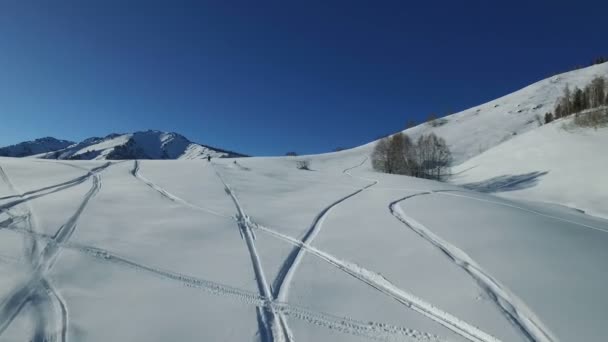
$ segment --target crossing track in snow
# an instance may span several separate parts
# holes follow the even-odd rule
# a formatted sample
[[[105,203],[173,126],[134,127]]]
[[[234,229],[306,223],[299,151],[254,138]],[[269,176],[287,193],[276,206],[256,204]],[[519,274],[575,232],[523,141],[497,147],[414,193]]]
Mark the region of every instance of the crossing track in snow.
[[[341,260],[331,254],[309,245],[305,244],[301,241],[294,238],[278,232],[275,230],[261,225],[255,224],[255,228],[274,237],[304,249],[309,253],[317,257],[344,272],[365,283],[371,287],[392,298],[409,308],[442,325],[461,336],[473,342],[500,342],[497,338],[466,322],[399,288],[380,275],[374,272],[349,262]]]
[[[234,192],[216,169],[215,171],[217,176],[224,186],[226,192],[231,198],[237,211],[236,218],[241,236],[245,241],[249,252],[254,272],[260,295],[268,301],[272,301],[274,297],[265,275],[261,261],[255,245],[253,233],[249,217],[245,212]],[[260,332],[264,341],[272,342],[293,341],[294,339],[285,319],[272,308],[260,308],[261,312],[258,312],[258,319],[261,319],[260,325],[264,330]]]
[[[290,287],[293,281],[294,276],[300,263],[307,250],[300,245],[294,245],[294,247],[283,263],[273,283],[273,288],[275,292],[276,299],[280,301],[287,301]],[[301,241],[301,245],[310,245],[322,229],[324,221],[331,211],[337,206],[348,199],[370,188],[379,182],[374,181],[373,182],[335,201],[323,209],[313,220],[312,224],[305,234]],[[361,163],[346,169],[342,172],[347,174],[351,170],[364,164],[367,158]]]
[[[102,185],[99,173],[111,164],[109,163],[90,171],[87,175],[78,178],[73,182],[46,189],[52,189],[51,194],[82,183],[89,178],[93,178],[91,188],[86,194],[75,213],[64,223],[50,239],[37,257],[31,260],[31,270],[29,280],[6,297],[0,304],[0,335],[2,334],[27,303],[38,298],[42,293],[50,301],[59,313],[59,324],[60,330],[57,335],[65,342],[67,338],[67,330],[68,318],[65,303],[51,285],[46,278],[46,274],[52,267],[61,251],[60,246],[69,240],[76,228],[78,220],[88,203],[98,192]],[[38,198],[49,193],[38,194],[11,202],[9,206],[0,207],[5,212],[19,204],[26,203],[31,199]],[[40,330],[43,328],[36,328],[35,335],[46,334],[45,339],[55,339],[54,335]],[[45,316],[41,316],[40,324],[47,325]],[[30,235],[35,234],[31,227],[25,229]],[[2,171],[2,179],[8,181],[6,174]],[[29,215],[27,220],[31,220],[31,209]]]
[[[106,250],[78,243],[68,241],[63,243],[57,243],[61,248],[73,251],[94,259],[101,263],[106,263],[130,269],[134,271],[149,274],[188,287],[201,290],[207,293],[248,305],[252,305],[264,310],[271,310],[284,316],[301,320],[311,324],[342,333],[363,337],[374,340],[387,341],[441,341],[429,333],[422,332],[409,328],[395,326],[387,323],[368,321],[362,322],[348,317],[338,316],[309,309],[303,306],[286,302],[281,302],[269,300],[260,294],[212,281],[179,273],[153,266],[142,264]],[[3,227],[20,234],[29,235],[45,243],[55,243],[52,236],[46,234],[31,232],[20,227]]]
[[[31,303],[36,317],[34,324],[34,341],[40,341],[45,340],[50,342],[57,341],[65,342],[67,337],[67,310],[65,302],[49,281],[43,277],[34,297],[39,299],[39,303]],[[0,225],[0,229],[20,222],[25,224],[25,230],[31,233],[36,232],[36,227],[34,215],[32,209],[27,202],[23,203],[25,213],[21,216],[16,216],[11,213],[9,209],[5,209],[5,213],[11,217]],[[25,266],[33,270],[38,253],[39,245],[38,241],[31,236],[25,236],[24,239],[26,246],[24,250],[24,259],[27,260]],[[0,165],[0,177],[9,188],[12,193],[17,194],[9,197],[24,197],[23,193],[17,189]],[[45,309],[44,304],[51,307]],[[32,302],[29,298],[27,303]],[[52,326],[50,322],[54,322]]]
[[[162,197],[190,208],[196,210],[201,211],[217,216],[225,218],[230,218],[230,217],[217,212],[210,209],[199,206],[191,203],[173,194],[157,184],[153,182],[141,175],[140,170],[140,165],[138,160],[135,160],[133,168],[130,173],[136,178],[161,195]]]
[[[0,212],[1,212],[23,203],[42,197],[82,184],[96,174],[104,170],[112,164],[109,162],[99,167],[95,168],[83,175],[71,180],[54,185],[44,187],[39,189],[26,192],[19,196],[8,196],[0,199],[0,200],[18,197],[18,199],[2,205],[0,205]]]
[[[495,279],[464,251],[440,237],[422,224],[406,214],[399,205],[403,201],[419,196],[434,194],[431,190],[407,196],[394,201],[389,204],[390,213],[417,234],[437,248],[455,264],[471,276],[479,286],[492,300],[509,321],[515,326],[527,340],[535,342],[551,342],[557,340],[527,305],[506,287]]]

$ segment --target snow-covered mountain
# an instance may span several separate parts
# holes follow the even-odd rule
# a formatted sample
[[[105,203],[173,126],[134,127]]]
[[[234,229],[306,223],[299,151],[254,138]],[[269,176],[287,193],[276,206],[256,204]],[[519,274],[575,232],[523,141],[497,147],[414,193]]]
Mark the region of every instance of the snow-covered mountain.
[[[597,216],[608,217],[608,183],[605,179],[605,171],[608,165],[605,149],[608,143],[608,128],[567,128],[572,118],[564,118],[543,126],[545,112],[553,112],[556,102],[563,94],[563,90],[566,85],[572,90],[576,87],[583,88],[596,76],[608,77],[608,62],[550,77],[510,94],[484,104],[402,131],[415,139],[420,135],[432,132],[445,139],[454,155],[453,177],[450,182],[473,189],[506,197],[553,203],[575,208]],[[370,155],[376,142],[372,142],[345,152],[361,156]]]
[[[152,130],[122,134],[111,134],[105,137],[92,137],[66,147],[49,152],[31,155],[35,158],[52,159],[97,160],[140,159],[203,159],[209,156],[213,158],[244,156],[237,153],[203,145],[192,142],[180,134]]]
[[[583,88],[596,76],[603,76],[608,78],[608,63],[604,63],[557,75],[540,81],[507,95],[491,101],[451,115],[438,119],[431,123],[425,123],[403,131],[411,137],[415,138],[422,134],[433,132],[446,140],[454,157],[454,165],[457,165],[521,134],[538,128],[543,121],[543,117],[546,112],[553,112],[557,100],[563,93],[564,86],[568,85],[571,90],[575,87]],[[372,142],[357,148],[370,152],[376,142]]]
[[[9,157],[24,157],[63,149],[75,143],[73,141],[61,140],[51,137],[44,137],[36,140],[23,142],[13,145],[1,148],[0,149],[0,156]]]

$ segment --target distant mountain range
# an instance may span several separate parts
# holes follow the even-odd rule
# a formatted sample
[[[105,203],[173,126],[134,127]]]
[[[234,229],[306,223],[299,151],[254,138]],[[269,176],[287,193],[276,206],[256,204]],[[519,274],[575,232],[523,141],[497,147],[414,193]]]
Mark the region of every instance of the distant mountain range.
[[[25,157],[33,155],[46,153],[63,149],[71,145],[75,144],[74,142],[65,140],[59,140],[52,137],[44,137],[36,140],[23,142],[13,145],[1,148],[0,149],[0,156],[11,157]]]
[[[204,145],[192,142],[180,134],[151,130],[138,132],[122,134],[113,133],[105,137],[92,137],[77,143],[65,140],[60,140],[50,137],[38,139],[0,148],[0,156],[13,157],[26,157],[46,159],[81,160],[110,160],[133,159],[204,159],[210,156],[214,158],[241,157],[246,155],[238,153]]]

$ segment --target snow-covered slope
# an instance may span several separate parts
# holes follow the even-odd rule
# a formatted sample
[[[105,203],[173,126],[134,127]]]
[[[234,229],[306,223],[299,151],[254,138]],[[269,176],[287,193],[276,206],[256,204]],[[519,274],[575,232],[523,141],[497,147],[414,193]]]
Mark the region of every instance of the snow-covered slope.
[[[573,120],[569,118],[556,121],[520,136],[483,153],[454,168],[454,176],[451,181],[474,190],[527,200],[544,201],[576,208],[590,214],[608,218],[608,182],[606,178],[608,167],[608,155],[606,151],[608,144],[608,127],[596,129],[575,127],[569,123]]]
[[[443,118],[436,120],[434,128],[429,122],[403,131],[413,138],[426,133],[433,132],[446,140],[454,156],[454,164],[457,165],[489,149],[513,138],[520,134],[538,128],[539,124],[537,117],[542,118],[546,112],[553,112],[556,101],[563,93],[563,89],[567,84],[572,90],[575,86],[581,88],[590,83],[595,76],[603,76],[608,78],[608,63],[604,63],[550,77],[510,94],[489,102]],[[369,153],[373,147],[374,142],[358,148]]]
[[[204,159],[210,156],[214,158],[221,157],[234,157],[242,155],[236,153],[194,143],[183,136],[176,133],[172,133],[151,130],[125,134],[111,134],[103,138],[91,138],[57,151],[34,155],[35,158],[54,159],[104,160],[129,159]]]
[[[24,157],[63,149],[75,143],[73,142],[65,140],[61,140],[51,137],[44,137],[36,140],[23,142],[13,145],[1,148],[0,149],[0,156],[9,157]]]
[[[515,202],[436,182],[372,172],[368,158],[352,151],[308,157],[312,171],[296,169],[297,158],[251,158],[204,161],[70,161],[0,158],[0,341],[52,340],[57,341],[418,341],[604,341],[608,307],[605,285],[608,281],[608,222],[567,209]]]
[[[608,77],[608,62],[558,75],[541,81],[508,95],[487,103],[441,119],[433,125],[426,123],[403,131],[414,139],[420,135],[432,132],[445,139],[454,155],[453,177],[450,181],[479,191],[490,192],[499,195],[558,204],[583,210],[589,214],[608,217],[608,183],[605,179],[605,171],[608,166],[608,159],[604,150],[608,144],[608,129],[581,128],[564,130],[562,126],[571,119],[559,120],[547,125],[540,125],[536,117],[552,111],[565,86],[583,88],[596,76]],[[349,153],[362,156],[370,155],[375,142],[352,149]]]

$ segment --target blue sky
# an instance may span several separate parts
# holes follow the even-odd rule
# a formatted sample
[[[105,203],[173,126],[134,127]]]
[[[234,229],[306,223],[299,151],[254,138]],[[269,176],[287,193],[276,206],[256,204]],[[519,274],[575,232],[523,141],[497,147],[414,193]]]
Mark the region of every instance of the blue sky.
[[[0,146],[44,136],[76,140],[115,132],[154,129],[179,132],[198,142],[255,155],[274,155],[292,151],[314,153],[363,144],[381,135],[401,129],[410,118],[421,122],[429,113],[443,114],[461,110],[506,94],[555,73],[588,63],[594,56],[607,55],[605,22],[606,2],[512,1],[505,2],[483,1],[385,1],[91,1],[8,1],[0,3]]]

